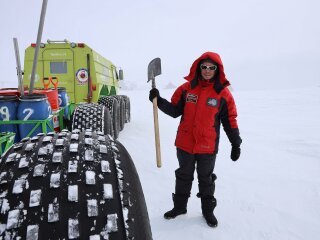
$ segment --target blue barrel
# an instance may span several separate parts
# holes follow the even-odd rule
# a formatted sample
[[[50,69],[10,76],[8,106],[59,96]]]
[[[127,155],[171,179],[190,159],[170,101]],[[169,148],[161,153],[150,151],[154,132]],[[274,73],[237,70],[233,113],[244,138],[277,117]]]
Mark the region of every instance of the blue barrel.
[[[5,96],[0,96],[0,120],[3,121],[17,120],[17,119],[18,97],[14,95],[9,95]],[[0,132],[13,132],[16,134],[15,137],[15,142],[17,142],[20,140],[19,135],[18,128],[16,124],[0,124]]]
[[[59,107],[66,107],[69,103],[69,98],[67,94],[66,89],[65,87],[58,87],[58,93],[59,103]],[[68,108],[65,108],[64,117],[67,118],[68,116]]]
[[[17,116],[19,120],[42,120],[47,119],[52,112],[51,108],[46,95],[44,94],[29,94],[31,95],[27,95],[20,97],[20,104],[19,104]],[[19,124],[19,130],[21,139],[25,138],[31,131],[35,126],[37,124]],[[42,132],[42,127],[40,124],[40,126],[36,128],[32,135],[29,137],[32,137]],[[51,132],[52,131],[47,125],[47,129],[46,127],[47,132]]]

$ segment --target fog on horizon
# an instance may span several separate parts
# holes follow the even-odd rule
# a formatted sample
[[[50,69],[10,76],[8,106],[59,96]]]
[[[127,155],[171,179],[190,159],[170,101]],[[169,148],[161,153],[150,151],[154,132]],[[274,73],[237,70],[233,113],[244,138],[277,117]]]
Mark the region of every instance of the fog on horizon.
[[[94,0],[89,2],[82,0],[48,0],[48,4],[42,37],[42,41],[67,39],[72,42],[84,42],[125,71],[125,81],[147,89],[151,87],[147,83],[147,65],[154,57],[162,58],[162,74],[157,80],[160,89],[171,83],[178,85],[184,82],[183,77],[188,74],[191,63],[205,51],[213,51],[220,54],[225,66],[226,75],[235,90],[268,89],[307,86],[320,86],[320,76],[317,65],[320,61],[320,49],[318,45],[320,41],[320,18],[317,13],[320,3],[315,0],[286,0],[278,1],[272,0],[214,1],[206,0],[199,2],[188,0],[171,1],[167,0],[141,1],[112,1]],[[0,39],[0,60],[3,76],[0,81],[0,87],[11,87],[17,85],[16,66],[12,38],[18,37],[21,61],[23,67],[24,49],[36,41],[42,1],[38,0],[31,1],[5,0],[0,5],[0,21],[2,32]]]

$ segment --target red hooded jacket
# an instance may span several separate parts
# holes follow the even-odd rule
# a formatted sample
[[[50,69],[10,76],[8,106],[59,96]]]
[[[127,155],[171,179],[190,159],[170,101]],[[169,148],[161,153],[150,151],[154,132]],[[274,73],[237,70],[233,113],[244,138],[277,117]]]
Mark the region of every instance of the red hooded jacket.
[[[182,116],[178,130],[175,143],[176,147],[193,154],[209,154],[218,152],[218,148],[220,133],[220,125],[222,124],[232,146],[240,146],[242,141],[240,136],[236,118],[237,114],[236,106],[232,95],[227,86],[230,85],[225,76],[223,65],[220,57],[217,53],[207,52],[194,61],[190,69],[190,74],[184,78],[188,81],[176,89],[171,99],[171,103],[160,97],[158,103],[160,110],[173,117]],[[199,66],[201,61],[209,58],[218,65],[218,74],[213,83],[205,83],[199,79]]]

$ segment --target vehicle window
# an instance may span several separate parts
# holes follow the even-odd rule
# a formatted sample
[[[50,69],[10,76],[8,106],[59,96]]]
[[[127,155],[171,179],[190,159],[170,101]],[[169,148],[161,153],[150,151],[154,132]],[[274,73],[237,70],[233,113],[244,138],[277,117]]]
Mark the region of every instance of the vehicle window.
[[[50,73],[53,74],[63,74],[67,73],[67,62],[50,62]]]

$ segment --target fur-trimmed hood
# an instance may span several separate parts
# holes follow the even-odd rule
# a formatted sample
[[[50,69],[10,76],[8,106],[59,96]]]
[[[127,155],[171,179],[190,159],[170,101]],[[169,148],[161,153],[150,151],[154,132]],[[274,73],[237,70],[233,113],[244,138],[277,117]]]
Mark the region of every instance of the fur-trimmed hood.
[[[199,68],[199,64],[201,61],[209,58],[210,59],[216,63],[217,63],[219,71],[218,70],[219,74],[218,81],[220,82],[215,84],[215,89],[219,92],[225,87],[230,85],[229,81],[227,80],[225,76],[223,64],[219,54],[212,52],[205,52],[198,58],[194,61],[190,69],[190,71],[188,76],[184,77],[187,81],[191,82],[193,81],[197,81],[196,77],[197,69]]]

